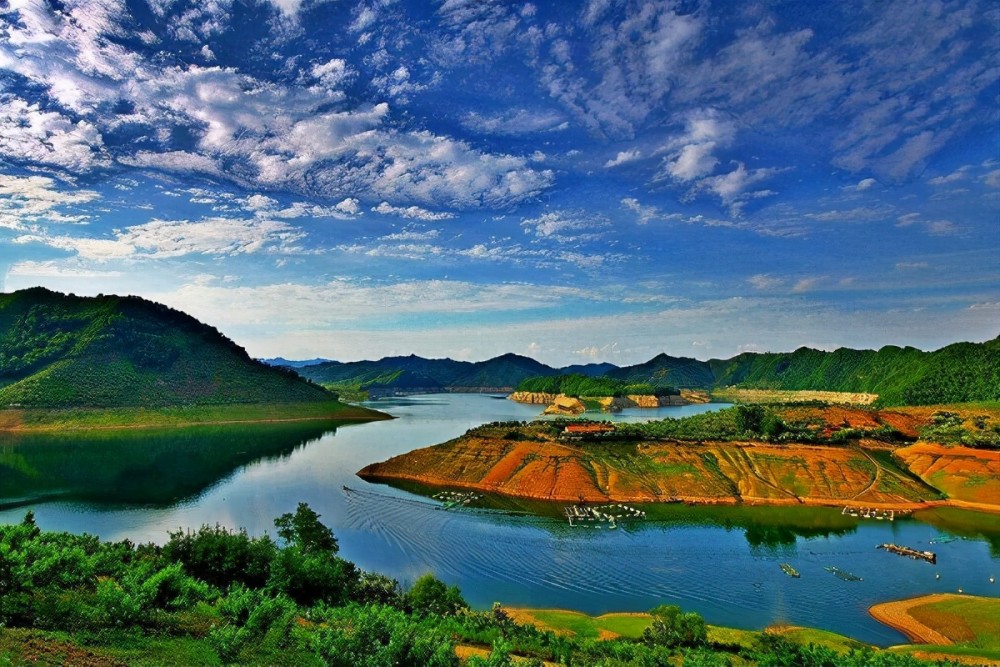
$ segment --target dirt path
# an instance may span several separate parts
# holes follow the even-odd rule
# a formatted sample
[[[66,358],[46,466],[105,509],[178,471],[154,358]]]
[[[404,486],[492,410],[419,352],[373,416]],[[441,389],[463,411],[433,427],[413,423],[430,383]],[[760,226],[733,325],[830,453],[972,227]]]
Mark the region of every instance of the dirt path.
[[[852,500],[856,500],[870,491],[874,488],[877,488],[877,484],[881,481],[882,472],[882,468],[869,453],[862,449],[858,449],[869,461],[874,467],[874,474],[868,485],[861,491],[851,498]]]
[[[926,596],[873,605],[869,610],[870,615],[878,621],[901,632],[913,643],[939,645],[953,645],[953,641],[944,635],[928,627],[911,616],[908,612],[913,608],[932,603],[960,597],[952,594],[934,594]]]

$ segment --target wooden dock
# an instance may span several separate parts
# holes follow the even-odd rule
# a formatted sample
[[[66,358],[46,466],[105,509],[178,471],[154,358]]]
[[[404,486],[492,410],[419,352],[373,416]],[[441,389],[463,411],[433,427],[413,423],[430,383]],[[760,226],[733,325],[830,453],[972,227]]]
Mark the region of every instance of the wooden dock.
[[[885,550],[891,553],[915,559],[923,560],[936,565],[936,554],[929,551],[920,551],[904,546],[888,543],[877,545],[876,548]]]

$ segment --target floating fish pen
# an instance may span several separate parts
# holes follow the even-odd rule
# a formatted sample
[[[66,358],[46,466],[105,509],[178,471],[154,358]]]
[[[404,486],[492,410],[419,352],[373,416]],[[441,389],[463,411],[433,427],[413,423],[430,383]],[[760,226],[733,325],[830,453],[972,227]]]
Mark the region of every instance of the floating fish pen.
[[[644,519],[646,515],[644,511],[622,504],[611,504],[599,506],[588,506],[580,504],[564,507],[564,514],[571,526],[598,523],[608,523],[612,528],[616,527],[618,521]]]
[[[440,509],[452,509],[466,506],[482,497],[481,495],[473,492],[465,492],[444,491],[435,494],[431,497],[443,503]]]
[[[905,510],[882,509],[863,507],[860,508],[845,506],[842,511],[842,515],[865,519],[885,520],[894,521],[896,517],[904,515],[909,512]]]
[[[780,563],[779,566],[784,573],[790,577],[796,578],[800,578],[800,573],[792,566],[788,563]]]
[[[877,545],[876,549],[884,549],[888,552],[918,560],[923,560],[936,565],[936,554],[929,551],[920,551],[904,546],[888,543]]]
[[[826,566],[824,569],[844,581],[863,581],[863,578],[846,571],[842,570],[835,566]]]

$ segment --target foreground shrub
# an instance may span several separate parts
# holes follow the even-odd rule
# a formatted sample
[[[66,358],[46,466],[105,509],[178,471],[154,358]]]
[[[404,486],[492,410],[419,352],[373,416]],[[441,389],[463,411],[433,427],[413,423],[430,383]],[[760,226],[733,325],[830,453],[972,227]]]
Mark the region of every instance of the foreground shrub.
[[[317,614],[320,625],[309,634],[308,645],[330,667],[381,667],[387,665],[406,667],[457,667],[459,663],[450,637],[430,621],[420,621],[394,608],[381,605],[351,606],[329,609]]]

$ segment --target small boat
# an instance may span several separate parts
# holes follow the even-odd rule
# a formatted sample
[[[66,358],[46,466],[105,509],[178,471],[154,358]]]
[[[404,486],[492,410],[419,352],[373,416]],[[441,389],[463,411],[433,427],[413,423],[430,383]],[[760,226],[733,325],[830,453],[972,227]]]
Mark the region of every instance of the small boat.
[[[827,566],[823,569],[830,572],[842,580],[847,581],[862,581],[863,578],[846,571],[842,570],[835,566]]]
[[[787,575],[794,578],[799,578],[800,576],[799,572],[793,567],[788,563],[780,563],[779,565],[782,571]]]

